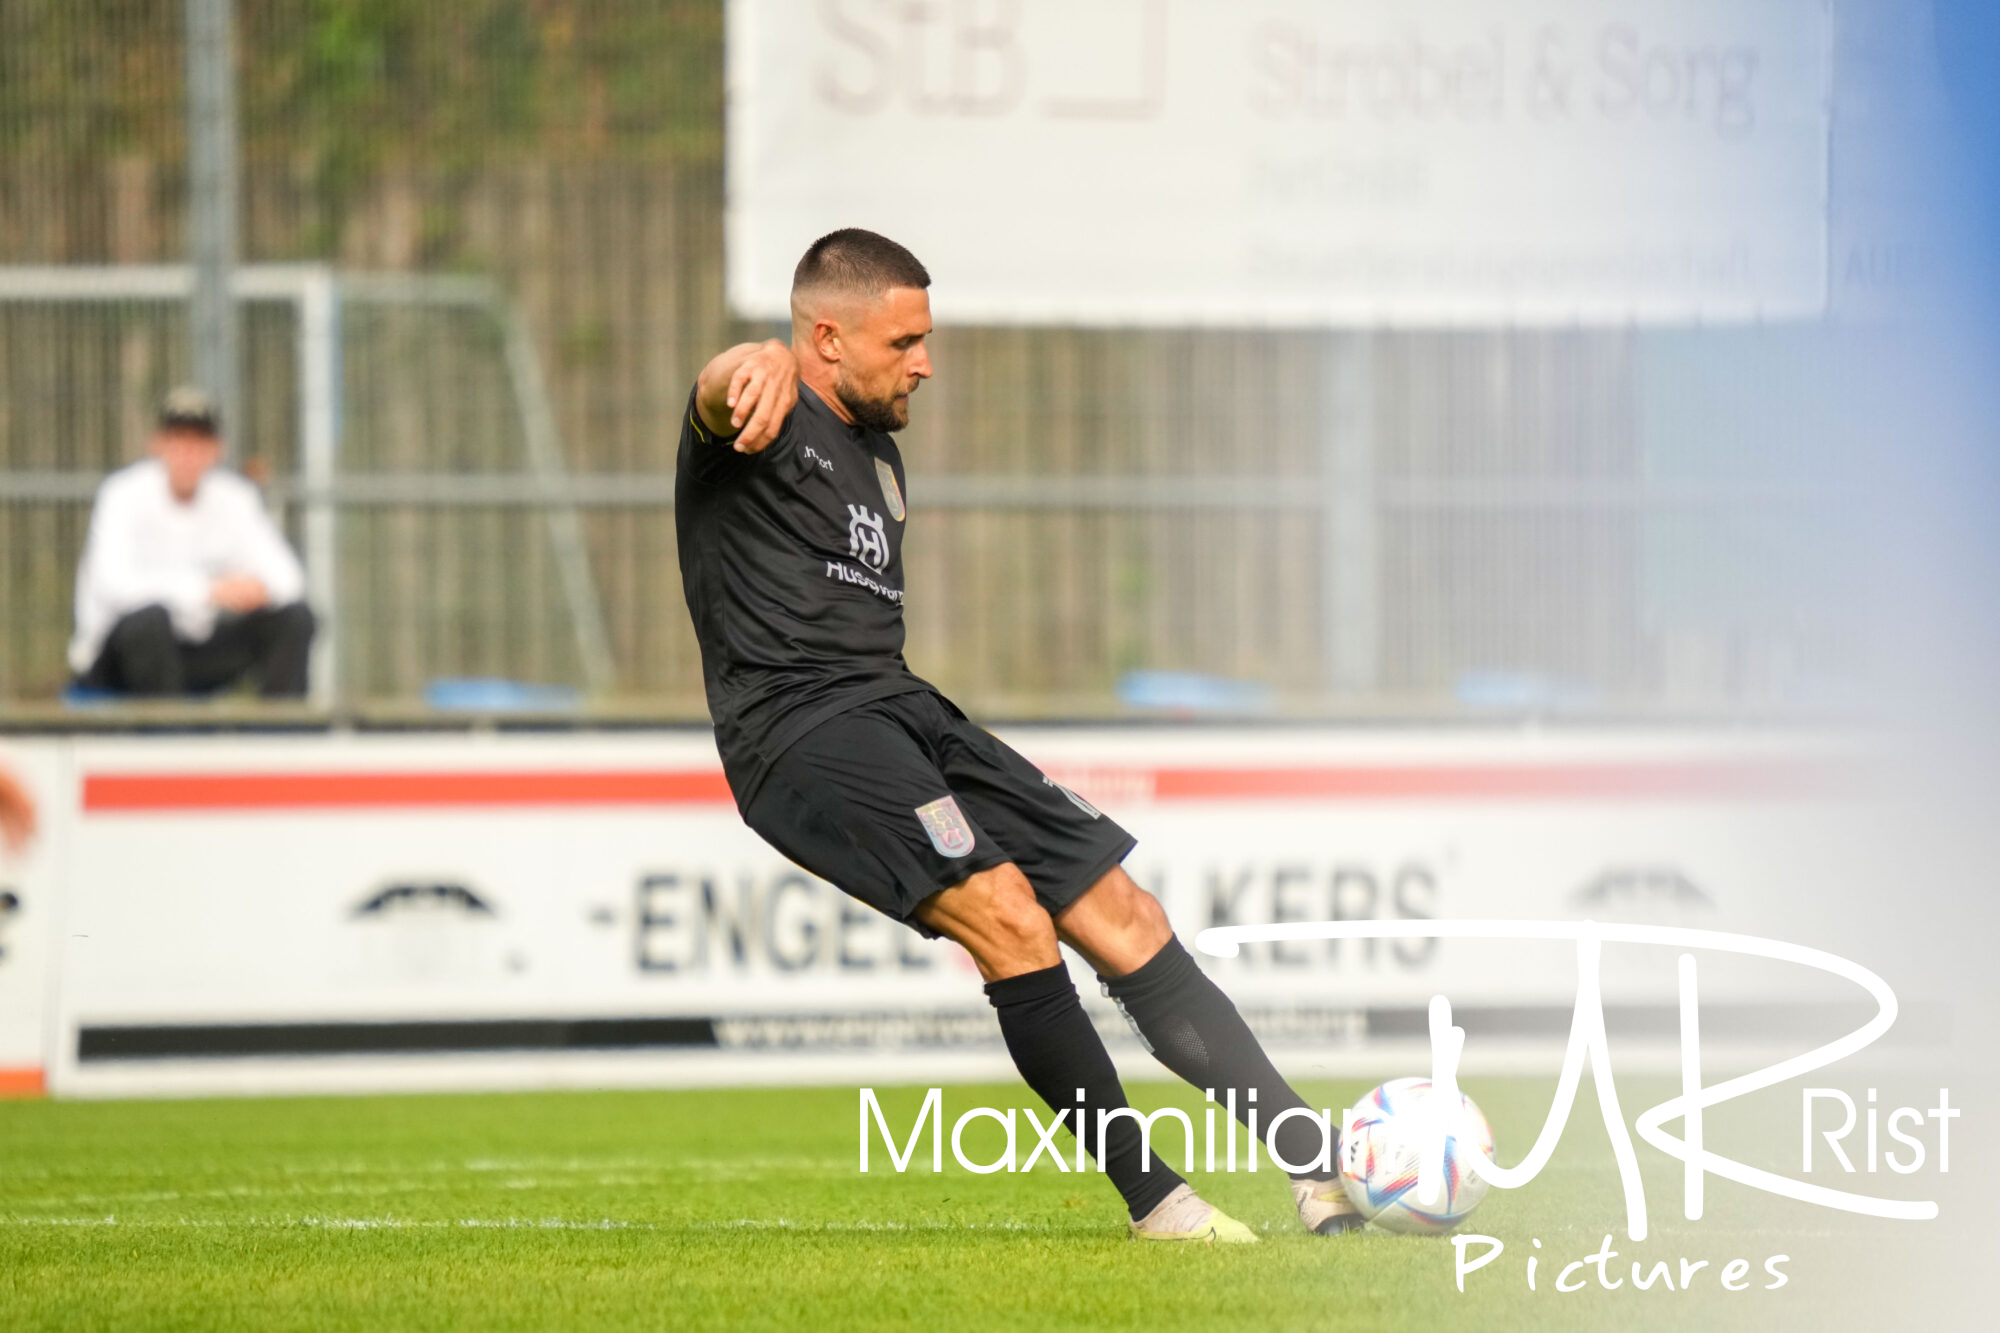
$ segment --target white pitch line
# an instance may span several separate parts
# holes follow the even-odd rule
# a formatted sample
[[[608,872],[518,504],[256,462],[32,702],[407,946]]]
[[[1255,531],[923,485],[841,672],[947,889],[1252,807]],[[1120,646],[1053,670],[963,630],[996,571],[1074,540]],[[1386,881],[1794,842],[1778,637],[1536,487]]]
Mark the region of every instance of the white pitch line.
[[[555,1174],[629,1171],[654,1172],[742,1170],[767,1171],[836,1171],[848,1169],[849,1158],[822,1156],[670,1157],[616,1157],[596,1158],[570,1157],[473,1158],[460,1161],[434,1159],[417,1162],[378,1162],[350,1161],[287,1163],[273,1168],[293,1176],[446,1175],[464,1172],[481,1173]],[[25,1171],[15,1175],[48,1174]]]
[[[787,1219],[744,1218],[679,1225],[611,1219],[594,1220],[505,1218],[419,1219],[388,1217],[328,1217],[215,1219],[182,1217],[130,1219],[111,1215],[99,1217],[0,1217],[0,1227],[88,1229],[103,1228],[134,1229],[261,1229],[390,1230],[505,1229],[576,1231],[706,1231],[769,1230],[840,1233],[981,1231],[1019,1233],[1046,1233],[1067,1229],[1051,1225],[1014,1222],[869,1221],[863,1220],[804,1222]]]
[[[103,1217],[0,1217],[0,1227],[177,1229],[182,1228],[311,1229],[354,1230],[399,1229],[512,1229],[586,1231],[659,1230],[658,1224],[611,1219],[592,1220],[501,1218],[432,1219],[308,1217],[284,1219],[214,1219],[190,1218],[124,1219],[111,1215]]]
[[[697,1223],[688,1229],[717,1230],[791,1230],[811,1232],[945,1232],[965,1231],[1052,1232],[1064,1229],[1045,1224],[1030,1224],[1015,1222],[943,1222],[928,1220],[913,1222],[888,1221],[880,1222],[861,1220],[821,1222],[799,1222],[788,1219],[767,1219],[745,1218],[725,1222]]]
[[[82,1207],[219,1199],[238,1199],[335,1195],[370,1195],[433,1190],[436,1181],[405,1178],[411,1175],[437,1176],[462,1172],[491,1173],[532,1170],[546,1176],[591,1177],[586,1183],[613,1188],[647,1188],[675,1178],[696,1177],[709,1183],[749,1180],[775,1174],[833,1176],[852,1171],[845,1159],[770,1158],[766,1159],[691,1159],[681,1162],[635,1164],[623,1167],[589,1162],[545,1163],[531,1167],[527,1161],[508,1162],[483,1160],[461,1164],[436,1163],[414,1168],[392,1167],[368,1168],[349,1166],[318,1172],[303,1168],[285,1168],[285,1185],[234,1185],[209,1188],[106,1190],[38,1197],[16,1197],[15,1206]],[[526,1174],[514,1179],[482,1183],[481,1187],[517,1190],[573,1187],[574,1179],[542,1181]]]

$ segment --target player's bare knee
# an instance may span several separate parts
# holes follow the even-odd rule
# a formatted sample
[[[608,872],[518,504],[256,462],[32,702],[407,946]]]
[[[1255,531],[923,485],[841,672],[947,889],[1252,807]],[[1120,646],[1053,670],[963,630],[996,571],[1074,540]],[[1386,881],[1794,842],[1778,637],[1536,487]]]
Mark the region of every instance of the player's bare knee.
[[[1163,907],[1157,898],[1122,875],[1124,890],[1124,904],[1130,929],[1137,935],[1149,938],[1157,936],[1162,939],[1171,933],[1171,925]]]
[[[1008,864],[979,874],[939,897],[935,913],[946,932],[966,948],[989,978],[1019,974],[1059,962],[1055,925],[1035,897],[1031,886],[1014,866]]]
[[[1122,976],[1147,963],[1172,936],[1172,926],[1160,902],[1115,867],[1055,918],[1060,938],[1080,953],[1104,976]]]
[[[1047,912],[1036,900],[1024,882],[1017,890],[1012,886],[994,895],[987,909],[987,919],[992,935],[1024,951],[1045,951],[1054,947],[1056,936],[1054,924]]]
[[[1012,864],[1004,864],[974,876],[964,887],[972,892],[968,907],[977,913],[995,935],[1026,940],[1053,937],[1053,925],[1025,877]]]
[[[1066,929],[1072,925],[1097,933],[1112,931],[1122,936],[1163,936],[1171,932],[1170,923],[1159,900],[1139,886],[1120,868],[1113,868],[1065,910],[1058,923]]]

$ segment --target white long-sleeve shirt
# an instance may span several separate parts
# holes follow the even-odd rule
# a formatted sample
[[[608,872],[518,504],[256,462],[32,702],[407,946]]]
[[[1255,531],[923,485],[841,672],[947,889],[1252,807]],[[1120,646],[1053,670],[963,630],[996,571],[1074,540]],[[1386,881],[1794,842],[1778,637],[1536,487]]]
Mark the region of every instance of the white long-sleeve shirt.
[[[252,575],[264,583],[272,607],[299,601],[305,587],[300,563],[265,509],[259,491],[241,475],[215,467],[205,474],[190,502],[181,503],[173,497],[164,465],[148,458],[108,476],[97,491],[75,588],[75,633],[69,649],[69,663],[79,674],[90,669],[111,629],[123,615],[156,603],[167,608],[178,639],[203,642],[213,634],[218,609],[209,598],[212,582],[227,575]]]

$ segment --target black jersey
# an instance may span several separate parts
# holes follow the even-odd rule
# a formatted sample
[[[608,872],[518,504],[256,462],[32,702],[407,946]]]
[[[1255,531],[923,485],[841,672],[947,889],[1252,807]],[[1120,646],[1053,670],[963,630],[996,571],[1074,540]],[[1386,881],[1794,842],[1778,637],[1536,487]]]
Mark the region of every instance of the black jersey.
[[[900,552],[905,516],[903,463],[890,435],[842,421],[814,390],[801,383],[797,405],[772,444],[755,455],[742,455],[707,429],[690,397],[679,444],[675,492],[677,539],[684,591],[700,645],[706,693],[726,774],[740,808],[746,809],[776,758],[814,726],[862,703],[930,687],[904,664],[903,577]]]

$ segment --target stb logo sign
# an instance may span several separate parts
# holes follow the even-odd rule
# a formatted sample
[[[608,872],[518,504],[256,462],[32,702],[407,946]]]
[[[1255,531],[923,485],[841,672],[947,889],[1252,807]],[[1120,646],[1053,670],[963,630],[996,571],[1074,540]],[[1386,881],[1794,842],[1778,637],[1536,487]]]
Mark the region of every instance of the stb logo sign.
[[[889,558],[888,546],[882,518],[859,504],[849,504],[848,508],[850,516],[850,555],[879,573],[883,571]]]

